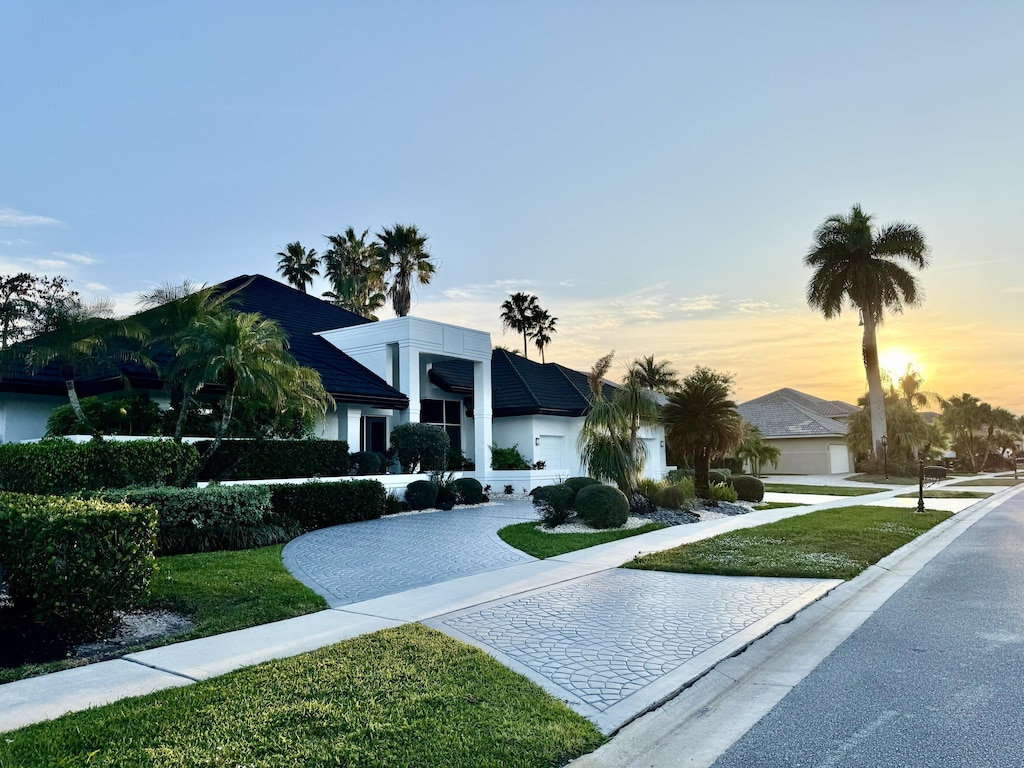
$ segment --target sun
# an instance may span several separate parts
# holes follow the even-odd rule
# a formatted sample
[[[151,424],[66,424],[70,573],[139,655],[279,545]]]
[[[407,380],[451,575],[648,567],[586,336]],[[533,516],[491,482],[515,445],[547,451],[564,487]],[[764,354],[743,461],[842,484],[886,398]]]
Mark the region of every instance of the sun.
[[[880,352],[879,357],[879,366],[881,371],[889,375],[893,382],[897,382],[906,372],[909,364],[915,372],[922,374],[922,368],[918,361],[918,357],[902,347],[892,347]]]

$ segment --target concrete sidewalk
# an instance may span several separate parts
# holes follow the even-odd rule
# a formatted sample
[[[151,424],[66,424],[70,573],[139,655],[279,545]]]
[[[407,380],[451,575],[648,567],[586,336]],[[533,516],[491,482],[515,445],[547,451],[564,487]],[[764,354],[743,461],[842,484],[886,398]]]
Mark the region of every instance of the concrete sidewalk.
[[[299,654],[372,631],[418,621],[477,645],[535,681],[610,733],[657,705],[840,584],[832,580],[752,579],[617,570],[618,566],[638,555],[820,509],[879,501],[907,490],[901,488],[861,497],[847,497],[812,506],[755,511],[745,515],[673,527],[544,560],[532,560],[354,602],[306,616],[131,654],[125,657],[0,686],[0,732],[124,698],[205,680],[248,665]],[[498,514],[494,525],[508,524]],[[397,567],[410,568],[405,559]]]

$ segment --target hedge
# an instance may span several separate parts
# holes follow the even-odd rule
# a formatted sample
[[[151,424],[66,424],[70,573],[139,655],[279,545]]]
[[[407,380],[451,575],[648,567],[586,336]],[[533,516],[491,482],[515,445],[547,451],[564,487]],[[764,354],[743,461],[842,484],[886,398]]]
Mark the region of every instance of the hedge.
[[[114,612],[133,609],[147,593],[155,562],[154,551],[158,512],[151,507],[107,503],[102,501],[0,492],[0,557],[11,600],[18,610],[24,610],[55,634],[77,643],[106,635],[118,622]]]
[[[296,524],[306,531],[336,525],[379,518],[385,513],[387,502],[387,491],[378,480],[355,480],[333,482],[311,482],[291,484],[277,484],[266,486],[271,491],[271,505],[274,516],[285,523]]]
[[[76,443],[61,438],[36,443],[0,445],[0,490],[41,495],[55,495],[112,487],[172,485],[191,482],[199,458],[194,447],[163,440],[109,441],[105,440]]]
[[[199,480],[240,480],[347,476],[349,472],[349,445],[344,441],[311,439],[293,440],[269,440],[225,439],[200,469]],[[204,455],[212,444],[213,440],[200,440],[194,444],[200,455]]]
[[[630,506],[629,501],[623,493],[616,488],[603,485],[589,485],[579,490],[576,496],[574,504],[578,517],[591,527],[598,529],[615,528],[623,526],[628,520]]]

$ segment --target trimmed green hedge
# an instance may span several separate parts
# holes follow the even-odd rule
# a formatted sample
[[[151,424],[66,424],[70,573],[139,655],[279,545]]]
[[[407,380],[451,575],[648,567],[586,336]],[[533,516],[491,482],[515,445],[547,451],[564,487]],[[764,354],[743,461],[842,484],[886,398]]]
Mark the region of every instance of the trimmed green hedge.
[[[155,562],[154,551],[158,512],[153,508],[91,500],[0,492],[0,557],[12,602],[18,610],[24,610],[57,635],[77,642],[102,637],[117,625],[115,611],[132,609],[147,593]]]
[[[571,515],[576,493],[568,484],[556,484],[549,486],[542,486],[535,489],[532,494],[532,501],[541,517],[544,526],[550,528],[556,527],[567,521]]]
[[[194,447],[175,443],[169,440],[95,441],[79,443],[59,439],[27,444],[0,444],[0,490],[34,494],[65,494],[114,487],[171,485],[191,482],[199,457]]]
[[[574,504],[578,517],[591,527],[598,529],[614,528],[623,526],[628,521],[630,506],[629,501],[623,493],[616,488],[600,484],[586,486],[577,492]]]
[[[355,480],[331,482],[311,482],[291,484],[277,484],[266,486],[271,491],[271,506],[274,516],[283,522],[297,524],[305,531],[342,524],[380,518],[387,508],[387,490],[378,480]]]
[[[756,477],[744,475],[740,475],[732,478],[732,486],[736,493],[739,500],[757,503],[763,502],[765,490],[763,481]]]
[[[311,439],[293,440],[266,440],[233,439],[223,441],[201,469],[198,480],[234,480],[300,478],[345,476],[349,474],[349,445],[344,441]],[[200,455],[204,455],[213,441],[205,440],[194,443]]]

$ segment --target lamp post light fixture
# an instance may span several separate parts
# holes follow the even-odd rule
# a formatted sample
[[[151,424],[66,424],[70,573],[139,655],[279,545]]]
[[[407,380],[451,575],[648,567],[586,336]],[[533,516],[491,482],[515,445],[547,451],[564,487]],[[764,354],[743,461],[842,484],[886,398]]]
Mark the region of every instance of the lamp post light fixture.
[[[916,511],[921,514],[925,514],[925,508],[923,494],[924,470],[924,460],[919,460],[919,491]]]
[[[888,481],[887,453],[887,449],[888,441],[887,435],[883,434],[881,438],[881,443],[883,451],[883,462],[885,478]]]

